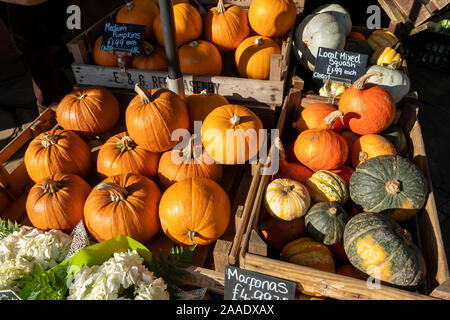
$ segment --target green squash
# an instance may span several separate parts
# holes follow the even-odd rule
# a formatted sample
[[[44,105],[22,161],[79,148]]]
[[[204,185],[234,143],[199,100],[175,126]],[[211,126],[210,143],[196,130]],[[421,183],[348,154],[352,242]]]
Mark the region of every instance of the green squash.
[[[406,74],[399,70],[395,70],[391,68],[377,65],[373,65],[367,69],[366,74],[373,72],[381,72],[382,76],[371,76],[366,82],[380,85],[390,93],[394,99],[395,103],[397,103],[401,101],[405,95],[409,93],[410,87],[410,79]]]
[[[362,208],[365,212],[375,212],[385,214],[397,221],[402,222],[410,219],[424,206],[428,193],[428,184],[421,170],[408,159],[401,156],[384,155],[369,159],[359,165],[350,178],[350,196],[354,203]]]
[[[332,245],[342,241],[344,229],[346,224],[350,219],[346,211],[336,202],[319,202],[312,206],[307,213],[305,217],[305,223],[308,234],[315,240],[326,245]]]
[[[320,13],[327,12],[332,14],[344,27],[346,36],[351,32],[352,28],[352,22],[351,17],[348,11],[342,6],[338,4],[334,3],[329,3],[331,4],[326,4],[321,6],[312,12],[315,13]]]
[[[421,252],[413,242],[411,236],[408,231],[404,229],[395,221],[381,214],[375,213],[361,213],[351,218],[346,225],[344,232],[344,248],[351,264],[360,271],[382,281],[399,286],[413,287],[419,285],[424,279],[426,272],[426,266]]]
[[[398,155],[405,156],[407,155],[408,146],[407,145],[407,141],[404,133],[402,129],[402,128],[399,127],[395,125],[391,125],[388,129],[381,133],[379,134],[381,135],[389,140],[394,146],[396,150]]]
[[[369,45],[368,45],[366,41],[364,41],[357,39],[347,38],[346,43],[344,50],[347,51],[365,54],[371,56],[373,52]]]

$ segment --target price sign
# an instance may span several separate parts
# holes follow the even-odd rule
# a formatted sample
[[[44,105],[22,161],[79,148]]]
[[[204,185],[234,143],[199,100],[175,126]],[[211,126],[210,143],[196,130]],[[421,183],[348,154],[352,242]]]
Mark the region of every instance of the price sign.
[[[231,266],[226,266],[225,273],[225,285],[224,300],[292,300],[295,298],[296,284],[293,282],[277,278],[251,271],[245,270]]]
[[[21,300],[20,298],[14,291],[10,290],[0,290],[0,300]]]
[[[353,83],[365,73],[369,55],[365,54],[319,47],[314,71],[313,78],[325,80],[329,79],[339,81]]]
[[[144,37],[146,27],[144,25],[128,24],[106,22],[102,41],[101,50],[112,51],[119,51],[132,54],[137,54],[141,53]]]

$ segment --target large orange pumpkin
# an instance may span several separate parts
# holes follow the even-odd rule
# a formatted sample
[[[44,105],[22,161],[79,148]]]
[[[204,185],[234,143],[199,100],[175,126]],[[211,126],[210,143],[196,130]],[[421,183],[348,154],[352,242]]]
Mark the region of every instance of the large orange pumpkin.
[[[294,149],[295,154],[300,163],[301,163],[314,171],[321,170],[332,170],[340,168],[344,165],[347,159],[349,150],[345,139],[337,133],[330,129],[335,121],[336,121],[338,117],[342,116],[342,112],[338,110],[331,113],[324,119],[324,121],[320,127],[316,129],[308,129],[299,134],[295,142]]]
[[[206,118],[202,126],[202,142],[206,150],[216,162],[226,164],[241,164],[255,157],[258,153],[264,140],[260,138],[260,131],[263,127],[262,123],[258,116],[246,107],[231,104],[218,107],[211,112]]]
[[[270,66],[271,56],[274,54],[280,54],[281,52],[280,46],[274,41],[268,37],[256,36],[252,36],[242,41],[237,48],[235,52],[235,61],[238,72],[243,77],[254,79],[267,80],[270,75]]]
[[[174,147],[179,141],[172,141],[172,134],[174,130],[179,129],[189,130],[189,115],[184,101],[174,92],[164,89],[153,89],[150,91],[136,83],[135,90],[139,95],[132,99],[127,108],[125,116],[127,130],[130,136],[137,144],[150,151],[155,152],[164,152]]]
[[[174,5],[173,4],[173,9],[175,28],[175,32],[176,44],[178,47],[186,43],[199,38],[201,35],[203,26],[202,19],[199,13],[195,7],[187,3],[179,3]],[[161,17],[159,14],[155,19],[153,23],[153,29],[157,40],[160,45],[164,46],[164,41],[163,30],[161,21]]]
[[[152,152],[145,149],[138,145],[128,136],[127,132],[122,132],[111,137],[104,143],[99,151],[97,159],[97,170],[100,175],[104,177],[110,177],[118,174],[131,173],[142,175],[152,179],[156,177],[157,173],[158,164],[161,154]]]
[[[120,57],[120,62],[118,55],[112,53],[111,51],[101,50],[101,46],[103,39],[102,35],[98,38],[97,38],[94,44],[93,51],[92,51],[94,62],[97,65],[109,67],[125,67],[129,65],[131,60],[131,56],[124,56]]]
[[[143,44],[143,53],[134,56],[132,62],[132,68],[143,70],[166,71],[168,70],[168,63],[166,54],[165,49],[159,46],[154,47],[145,41]]]
[[[112,129],[117,123],[119,119],[120,113],[119,103],[113,94],[103,87],[90,87],[75,89],[64,97],[60,102],[56,110],[56,116],[59,124],[66,130],[71,130],[83,136],[90,137],[102,134]]]
[[[324,120],[326,116],[332,112],[337,110],[333,105],[325,103],[314,103],[309,105],[304,109],[302,111],[299,118],[295,124],[296,128],[301,132],[308,129],[315,129],[320,127]],[[344,126],[341,119],[339,117],[334,123],[331,128],[333,131],[340,132],[344,129]]]
[[[250,25],[254,31],[261,35],[268,37],[279,37],[285,35],[295,23],[296,17],[296,7],[293,0],[253,0],[250,5],[248,15]]]
[[[395,102],[390,94],[382,86],[371,84],[366,84],[366,82],[372,75],[381,76],[381,72],[372,72],[364,75],[359,79],[343,93],[339,101],[339,110],[344,112],[343,124],[353,132],[360,135],[380,133],[388,128],[394,120],[396,112]]]
[[[184,100],[188,109],[190,122],[190,128],[191,132],[194,132],[194,122],[199,121],[203,122],[209,113],[216,108],[223,105],[229,104],[228,100],[224,97],[218,94],[208,93],[205,89],[199,94],[194,94],[187,96]],[[201,130],[201,123],[199,128]]]
[[[240,7],[235,5],[224,5],[223,0],[219,0],[217,6],[210,9],[204,18],[203,25],[203,34],[205,39],[213,43],[221,52],[225,52],[235,50],[242,41],[250,35],[250,29],[248,21],[247,12]]]
[[[57,173],[36,183],[30,190],[27,197],[26,206],[27,215],[34,227],[44,230],[55,229],[70,233],[75,226],[83,219],[83,209],[85,201],[91,191],[91,188],[88,183],[78,176],[73,174],[63,174]]]
[[[201,140],[196,143],[195,135],[192,135],[190,140],[186,146],[180,150],[173,150],[163,153],[159,162],[158,169],[158,176],[160,184],[165,188],[169,187],[173,184],[184,179],[197,177],[200,178],[208,178],[220,183],[222,176],[222,165],[215,163],[213,159],[204,151],[201,142]]]
[[[181,72],[184,74],[197,74],[215,76],[220,75],[222,71],[222,59],[218,50],[211,42],[204,40],[195,40],[184,45],[179,48],[179,57]]]
[[[177,243],[184,245],[207,245],[219,239],[225,232],[229,223],[230,217],[230,201],[226,192],[215,181],[205,178],[188,178],[175,183],[164,192],[159,207],[159,213],[162,229],[167,236]]]
[[[159,14],[159,9],[157,5],[151,0],[140,0],[138,1],[134,0],[129,2],[118,11],[116,18],[116,23],[134,24],[143,25],[146,27],[144,36],[144,40],[148,40],[152,38],[153,34],[153,22]]]
[[[145,177],[134,174],[121,174],[107,178],[94,188],[86,200],[84,207],[84,216],[87,229],[94,237],[99,242],[111,239],[121,234],[128,236],[142,243],[146,243],[159,231],[160,227],[158,216],[158,208],[161,197],[161,193],[157,185],[151,180]]]
[[[68,130],[55,129],[42,133],[31,141],[25,153],[24,160],[27,172],[32,180],[36,182],[48,177],[53,174],[60,173],[72,173],[82,177],[86,177],[90,171],[93,164],[91,155],[91,151],[87,143],[75,133]]]
[[[350,156],[352,163],[355,168],[361,163],[371,158],[383,155],[396,155],[397,153],[395,148],[393,144],[386,138],[380,135],[374,134],[368,134],[362,136],[355,141],[352,146],[350,150]]]

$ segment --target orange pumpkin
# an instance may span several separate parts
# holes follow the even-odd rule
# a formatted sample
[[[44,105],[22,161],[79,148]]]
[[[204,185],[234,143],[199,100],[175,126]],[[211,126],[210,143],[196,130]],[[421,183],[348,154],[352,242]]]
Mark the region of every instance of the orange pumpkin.
[[[125,116],[127,130],[130,136],[137,144],[146,149],[153,152],[164,152],[174,147],[179,141],[172,141],[171,137],[174,130],[179,129],[189,130],[189,115],[184,101],[174,92],[164,89],[153,89],[150,91],[136,83],[135,90],[139,94],[132,99],[127,108]]]
[[[186,43],[199,38],[201,35],[203,26],[202,19],[199,13],[195,7],[187,3],[179,3],[174,5],[173,4],[173,9],[175,28],[175,32],[176,44],[178,47]],[[161,21],[161,17],[159,14],[155,19],[153,23],[153,29],[157,40],[160,45],[164,47],[164,41],[163,30]]]
[[[204,40],[196,40],[184,45],[179,48],[179,57],[181,72],[184,74],[198,74],[214,76],[220,75],[222,71],[222,59],[220,54],[216,47],[208,41]]]
[[[347,39],[354,39],[364,41],[366,41],[366,37],[360,32],[353,32],[355,31],[348,33]]]
[[[94,62],[97,65],[109,67],[125,67],[129,65],[131,60],[131,56],[120,56],[120,60],[118,55],[112,53],[111,51],[101,50],[101,46],[103,39],[102,35],[98,38],[97,38],[94,44],[93,51],[92,51]]]
[[[43,133],[32,140],[27,148],[24,157],[24,162],[28,173],[31,179],[36,182],[48,177],[53,174],[60,173],[72,173],[86,178],[92,167],[93,163],[91,155],[91,151],[87,143],[75,133],[68,130],[55,129]]]
[[[137,69],[143,70],[164,71],[168,71],[168,63],[166,54],[165,49],[159,46],[154,47],[147,42],[143,42],[143,53],[134,56],[132,62],[132,68]]]
[[[121,234],[128,236],[142,243],[146,243],[159,231],[160,227],[158,216],[158,208],[161,197],[161,193],[157,185],[151,180],[142,176],[128,173],[113,176],[104,180],[92,190],[85,202],[84,209],[84,217],[87,229],[94,237],[99,242],[111,239]]]
[[[61,100],[56,110],[56,115],[58,123],[66,130],[71,130],[83,136],[90,137],[105,133],[113,128],[118,122],[120,114],[120,110],[118,101],[112,93],[103,87],[90,87],[75,89]]]
[[[242,41],[237,48],[235,52],[235,61],[238,72],[244,78],[266,80],[270,77],[270,66],[271,56],[274,54],[280,54],[281,52],[280,46],[274,41],[268,37],[256,36],[252,36]]]
[[[253,30],[259,34],[268,37],[281,37],[287,33],[295,23],[296,17],[296,6],[293,0],[253,0],[250,5],[248,15],[249,22]]]
[[[152,152],[145,149],[136,144],[128,135],[127,132],[122,132],[111,137],[104,143],[99,151],[97,161],[97,170],[100,175],[104,177],[109,177],[120,174],[131,173],[142,175],[152,179],[156,177],[157,173],[158,164],[161,154]]]
[[[331,170],[330,171],[338,175],[339,176],[349,185],[350,181],[350,179],[354,171],[351,167],[347,166],[343,166],[343,167],[339,169]]]
[[[225,232],[229,223],[230,217],[230,201],[226,192],[215,181],[205,178],[188,178],[175,183],[164,192],[159,207],[159,213],[162,229],[167,236],[177,243],[184,245],[207,245],[219,239]]]
[[[295,127],[301,132],[308,129],[315,129],[320,127],[324,120],[326,116],[332,112],[337,110],[333,105],[325,103],[314,103],[309,105],[304,109],[302,111],[299,118],[295,123]],[[331,128],[332,131],[341,132],[344,128],[344,126],[341,119],[339,117],[334,123]]]
[[[351,147],[356,140],[361,136],[359,135],[358,135],[348,130],[344,130],[344,131],[340,133],[343,138],[344,138],[347,143],[349,149],[350,151]]]
[[[396,111],[395,103],[391,95],[381,86],[372,84],[366,84],[366,82],[372,75],[381,76],[381,72],[373,72],[364,75],[359,79],[343,93],[339,101],[339,108],[344,114],[344,125],[353,132],[360,135],[371,134],[375,134],[386,130],[394,120]]]
[[[163,153],[159,162],[158,169],[158,177],[161,185],[166,189],[178,181],[188,178],[208,178],[220,183],[222,176],[222,165],[215,163],[214,161],[207,153],[203,152],[203,147],[200,139],[199,143],[196,143],[195,135],[192,135],[187,145],[181,150],[173,150]]]
[[[342,263],[348,263],[348,258],[345,252],[344,246],[343,244],[343,240],[335,244],[326,246],[330,249],[330,250],[335,260]]]
[[[389,140],[384,137],[380,135],[372,134],[368,134],[362,136],[355,141],[352,146],[350,150],[350,155],[352,163],[355,168],[361,163],[371,158],[383,155],[395,155],[397,154],[396,150],[394,146]]]
[[[134,24],[143,25],[146,27],[144,36],[144,40],[148,40],[152,38],[153,34],[153,22],[159,14],[159,9],[157,5],[151,0],[140,0],[138,1],[134,0],[129,2],[118,11],[116,18],[116,23]]]
[[[247,12],[238,6],[232,5],[224,5],[223,0],[219,0],[217,6],[210,9],[204,18],[203,25],[203,32],[204,38],[214,44],[220,52],[225,52],[235,50],[242,41],[250,35],[250,29],[248,21]]]
[[[350,264],[347,264],[340,267],[339,267],[336,273],[342,275],[353,278],[361,280],[365,280],[364,279],[361,274],[354,266]]]
[[[313,171],[322,170],[332,170],[340,168],[344,165],[347,159],[349,150],[347,144],[342,136],[330,129],[338,117],[342,116],[342,112],[338,111],[331,112],[324,120],[324,121],[320,127],[316,129],[308,129],[299,134],[295,142],[294,151],[298,161]]]
[[[216,162],[224,164],[239,164],[244,163],[257,155],[262,145],[263,141],[260,137],[260,130],[263,129],[262,123],[258,116],[246,107],[231,104],[218,107],[211,112],[206,118],[202,126],[202,142],[206,150]]]
[[[218,107],[224,105],[229,104],[228,100],[224,97],[218,94],[208,93],[207,90],[203,90],[200,94],[194,94],[187,96],[184,100],[188,109],[190,122],[190,131],[194,133],[194,121],[199,121],[203,122],[208,114],[213,110]],[[201,130],[201,123],[200,128]]]
[[[65,174],[57,173],[36,183],[30,190],[27,197],[26,206],[27,215],[34,227],[44,230],[55,229],[70,233],[75,226],[83,219],[83,209],[85,201],[91,191],[91,188],[88,183],[78,176],[73,174]]]

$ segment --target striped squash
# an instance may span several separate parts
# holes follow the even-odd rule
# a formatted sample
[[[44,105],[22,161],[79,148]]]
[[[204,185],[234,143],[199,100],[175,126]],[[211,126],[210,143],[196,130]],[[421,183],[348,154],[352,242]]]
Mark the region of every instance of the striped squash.
[[[383,47],[393,47],[398,42],[398,38],[392,33],[390,31],[384,30],[376,30],[371,34],[367,40],[367,42],[373,51],[375,51]]]
[[[378,49],[371,55],[370,62],[373,65],[387,66],[391,66],[393,69],[397,69],[400,67],[402,59],[399,53],[394,49],[390,47],[382,47]]]
[[[348,187],[345,181],[341,177],[334,173],[330,171],[324,170],[319,170],[314,173],[308,180],[306,183],[306,187],[307,187],[311,197],[312,201],[316,203],[321,202],[335,201],[341,204],[345,204],[348,199],[349,195]]]
[[[265,206],[268,212],[274,217],[282,220],[289,221],[299,218],[305,215],[310,206],[311,202],[309,193],[306,187],[299,182],[289,179],[276,179],[268,184],[265,194]]]
[[[323,271],[334,273],[335,271],[335,265],[331,251],[324,244],[314,241],[312,238],[304,237],[288,243],[282,250],[280,255],[282,259],[291,263],[309,267]]]

